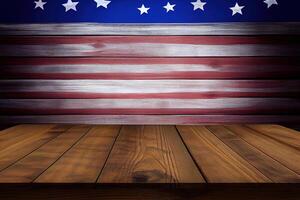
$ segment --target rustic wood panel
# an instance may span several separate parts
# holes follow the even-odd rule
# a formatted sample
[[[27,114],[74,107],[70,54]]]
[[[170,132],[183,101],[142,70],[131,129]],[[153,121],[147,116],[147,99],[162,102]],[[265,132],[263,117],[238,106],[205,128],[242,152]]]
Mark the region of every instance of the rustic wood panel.
[[[299,97],[300,87],[300,80],[129,80],[43,80],[2,80],[0,83],[0,93],[2,98],[90,98],[139,98],[180,98],[189,99],[225,97],[259,97],[290,96]]]
[[[32,36],[20,36],[16,37],[12,36],[8,37],[2,36],[0,39],[0,54],[3,56],[13,56],[46,57],[90,57],[94,56],[101,57],[220,57],[243,56],[299,56],[300,54],[298,37],[288,36],[290,37],[270,36],[266,37],[260,36],[255,37],[243,36],[173,36],[114,36],[71,36],[67,37],[61,36],[46,36],[42,37]]]
[[[147,115],[156,114],[183,115],[220,114],[220,115],[233,114],[296,114],[300,112],[300,103],[299,99],[269,98],[220,98],[218,99],[89,99],[88,101],[85,99],[0,99],[0,112],[3,114],[23,114],[32,115],[36,114],[45,115],[55,114],[70,115],[111,115],[115,114],[128,115]]]
[[[251,145],[236,135],[231,131],[222,126],[213,125],[215,126],[205,126],[223,142],[234,151],[255,167],[266,176],[274,182],[279,183],[291,183],[296,182],[294,183],[300,182],[300,176],[294,172],[273,159]],[[266,125],[257,125],[263,127]]]
[[[50,167],[33,182],[37,183],[89,183],[96,182],[97,179],[114,143],[115,139],[119,132],[120,126],[96,126],[91,129],[82,139],[67,152],[56,162]]]
[[[221,35],[219,36],[228,35],[296,35],[300,34],[300,29],[299,22],[292,22],[252,23],[240,23],[238,22],[234,23],[209,23],[187,24],[120,24],[115,24],[83,23],[40,24],[16,24],[12,25],[4,24],[0,24],[0,35]]]
[[[4,170],[0,172],[0,183],[25,183],[32,182],[58,159],[80,139],[90,128],[89,126],[82,126],[76,125],[71,128],[57,137],[33,152],[27,156]],[[20,126],[18,129],[22,129]]]
[[[182,142],[174,126],[126,126],[123,127],[105,166],[98,180],[99,183],[202,183],[204,180],[201,175]]]
[[[37,186],[43,188],[52,187],[57,185],[71,189],[74,185],[83,188],[100,188],[137,186],[141,187],[146,186],[152,188],[160,186],[160,190],[175,184],[177,189],[196,189],[208,195],[212,192],[208,187],[216,184],[205,184],[208,183],[227,183],[216,186],[224,186],[228,184],[232,189],[242,184],[235,184],[243,182],[243,187],[254,186],[258,184],[244,184],[245,183],[265,183],[259,187],[265,187],[269,182],[288,183],[291,188],[292,183],[300,183],[300,176],[286,162],[295,162],[294,167],[298,164],[297,157],[290,149],[297,149],[292,145],[299,139],[295,138],[281,142],[247,126],[256,126],[262,129],[271,130],[277,126],[250,125],[246,126],[237,125],[225,126],[216,125],[196,126],[123,126],[122,128],[118,125],[103,126],[67,125],[62,126],[56,125],[42,125],[38,126],[28,125],[19,125],[6,131],[0,135],[2,139],[11,135],[11,140],[16,141],[5,149],[12,149],[20,143],[20,137],[13,137],[17,135],[17,130],[26,130],[26,127],[31,127],[31,131],[37,135],[48,134],[56,132],[56,137],[34,149],[7,167],[0,170],[1,190],[6,183],[14,183],[7,186],[21,186],[15,183],[27,183],[36,182],[30,188]],[[278,131],[286,129],[280,126]],[[11,152],[13,159],[16,153]],[[293,132],[287,132],[288,136]],[[149,183],[142,185],[137,183]],[[90,183],[83,185],[79,183]],[[35,142],[30,145],[35,146]],[[168,183],[162,185],[158,183]]]
[[[278,141],[296,148],[299,150],[300,150],[300,132],[295,130],[289,129],[285,127],[273,124],[271,125],[266,125],[262,126],[258,125],[246,125],[249,127],[261,133]]]
[[[32,126],[28,131],[30,132],[24,132],[18,131],[17,135],[20,135],[20,137],[14,137],[13,134],[6,134],[1,138],[0,149],[0,171],[8,167],[12,164],[16,162],[20,159],[29,154],[41,146],[45,144],[53,139],[65,131],[67,127],[63,126],[47,125],[45,126],[39,126],[41,127]]]
[[[295,148],[285,144],[281,143],[254,130],[241,125],[228,125],[230,126],[225,126],[227,127],[231,130],[237,135],[246,141],[250,144],[259,149],[271,157],[298,174],[300,174],[300,151]]]
[[[222,183],[245,182],[270,182],[271,180],[264,175],[235,152],[227,146],[214,135],[206,128],[202,126],[177,126],[178,129],[182,137],[188,148],[205,177],[209,183]]]
[[[113,80],[126,80],[143,79],[147,80],[166,79],[264,79],[285,79],[300,78],[300,58],[284,58],[270,57],[266,58],[256,57],[242,57],[238,58],[232,57],[230,58],[146,58],[142,59],[134,58],[66,58],[17,58],[10,59],[6,58],[1,60],[0,63],[2,66],[0,73],[0,79],[16,78],[23,79],[90,79]]]

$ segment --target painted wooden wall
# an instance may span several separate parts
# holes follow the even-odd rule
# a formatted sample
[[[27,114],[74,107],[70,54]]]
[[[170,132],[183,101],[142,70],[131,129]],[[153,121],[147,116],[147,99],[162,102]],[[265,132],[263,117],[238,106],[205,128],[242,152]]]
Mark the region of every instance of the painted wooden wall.
[[[272,123],[299,124],[300,120],[300,39],[300,28],[298,23],[247,24],[165,25],[99,25],[94,24],[42,25],[0,25],[0,54],[1,58],[0,83],[0,124],[20,123],[67,123],[122,124],[189,124],[212,123]]]

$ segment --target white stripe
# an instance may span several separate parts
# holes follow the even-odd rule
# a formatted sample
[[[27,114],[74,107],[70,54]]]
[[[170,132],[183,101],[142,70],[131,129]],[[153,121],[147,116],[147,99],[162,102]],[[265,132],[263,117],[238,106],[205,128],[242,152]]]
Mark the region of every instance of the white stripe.
[[[300,88],[299,87],[300,81],[295,80],[287,81],[279,81],[239,80],[156,80],[113,80],[55,80],[51,81],[47,80],[0,80],[0,92],[51,92],[71,92],[94,93],[113,93],[117,94],[128,93],[136,94],[155,93],[166,93],[211,92],[266,92],[264,93],[273,92],[299,92]],[[239,86],[244,83],[248,83],[254,87],[241,87]],[[260,87],[256,86],[264,85]],[[266,86],[270,84],[270,87]]]
[[[241,23],[235,22],[233,23],[211,23],[189,24],[100,24],[84,23],[38,24],[16,24],[12,25],[4,24],[0,24],[0,35],[283,35],[300,34],[300,22],[288,22],[280,23],[282,22],[266,23]]]
[[[154,73],[175,72],[217,72],[222,70],[218,67],[222,64],[213,66],[214,65],[192,64],[142,64],[144,65],[138,64],[57,64],[55,65],[29,65],[31,66],[17,65],[13,66],[11,65],[7,66],[9,71],[14,71],[20,73],[81,73]],[[226,70],[236,72],[238,69],[230,68]],[[248,70],[246,69],[242,69],[239,71]],[[1,67],[5,67],[4,65]]]
[[[107,56],[117,57],[121,56],[132,57],[153,57],[151,56],[160,57],[219,57],[226,56],[224,57],[233,56],[300,56],[300,50],[299,46],[287,45],[250,44],[222,45],[207,45],[185,44],[165,44],[161,43],[157,44],[151,43],[133,43],[123,44],[109,43],[107,44],[103,43],[103,45],[85,44],[67,44],[45,45],[0,45],[0,50],[1,56],[12,56],[55,57],[67,57],[90,56]]]
[[[291,99],[261,98],[222,98],[220,99],[149,99],[88,99],[90,100],[82,99],[10,99],[0,100],[0,108],[11,108],[24,109],[28,108],[39,109],[123,109],[121,108],[128,109],[224,109],[245,108],[249,108],[255,106],[260,109],[262,108],[269,108],[275,105],[279,106],[280,104],[281,109],[295,107],[299,108],[300,103],[296,100]]]

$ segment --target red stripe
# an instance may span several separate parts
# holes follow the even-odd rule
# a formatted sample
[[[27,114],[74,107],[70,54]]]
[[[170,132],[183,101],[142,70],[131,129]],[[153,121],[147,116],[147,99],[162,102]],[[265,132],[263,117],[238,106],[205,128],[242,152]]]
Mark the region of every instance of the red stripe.
[[[267,78],[271,79],[278,78],[282,79],[293,78],[300,78],[300,70],[295,70],[291,71],[268,72],[260,72],[245,73],[207,72],[179,72],[157,73],[77,73],[79,74],[71,73],[22,73],[6,72],[0,73],[0,79],[57,79],[64,80],[81,79],[104,80],[144,80],[179,79],[200,79],[204,80],[209,79],[256,79]]]
[[[21,109],[0,109],[0,112],[5,115],[119,115],[164,115],[216,115],[214,114],[221,115],[228,115],[237,114],[241,115],[264,114],[295,114],[299,113],[300,109],[299,107],[291,108],[286,108],[282,109],[278,108],[260,108],[262,107],[256,108],[251,107],[249,108],[241,108],[219,109],[163,109],[165,108],[157,109],[122,109],[124,108],[116,109],[34,109],[30,108],[26,109],[27,108]]]
[[[176,44],[196,44],[219,45],[242,44],[282,44],[299,42],[298,37],[296,36],[288,36],[290,37],[282,36],[41,36],[2,36],[0,39],[0,44],[21,44],[28,45],[57,44],[88,44],[86,43],[94,44],[103,45],[107,43],[118,43],[116,44],[125,43],[153,43]]]
[[[1,92],[0,98],[14,98],[35,99],[91,99],[100,98],[123,99],[140,99],[153,98],[170,99],[174,98],[179,99],[207,99],[211,98],[234,97],[300,97],[299,92],[295,91],[296,92],[269,92],[216,92],[194,93],[143,93],[145,94],[139,93],[106,93],[87,93],[65,92],[61,93],[61,92],[7,92]]]
[[[217,66],[233,66],[237,67],[244,66],[264,66],[268,65],[277,66],[300,66],[300,57],[236,57],[223,57],[210,58],[206,57],[202,58],[145,58],[142,59],[138,58],[28,58],[24,58],[1,58],[0,62],[4,69],[4,65],[21,65],[25,67],[27,65],[44,65],[83,64],[131,64],[135,65],[152,64],[199,64]]]

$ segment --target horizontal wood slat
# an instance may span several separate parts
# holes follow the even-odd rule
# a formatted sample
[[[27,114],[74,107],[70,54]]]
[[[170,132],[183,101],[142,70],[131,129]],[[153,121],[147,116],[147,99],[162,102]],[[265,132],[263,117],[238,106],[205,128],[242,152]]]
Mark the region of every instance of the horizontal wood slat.
[[[0,122],[4,124],[36,123],[45,123],[84,124],[131,124],[135,125],[138,124],[140,125],[145,124],[149,125],[158,124],[164,125],[177,124],[226,124],[239,123],[243,124],[248,123],[267,123],[290,124],[300,124],[300,115],[34,115],[36,116],[28,115],[14,115],[10,116],[6,115],[0,115]]]
[[[0,112],[3,114],[29,114],[39,114],[43,115],[58,114],[66,115],[70,114],[85,115],[98,115],[105,114],[109,115],[116,114],[124,115],[153,114],[168,114],[177,115],[181,114],[185,115],[192,114],[198,115],[203,114],[267,114],[296,114],[300,112],[300,103],[299,99],[269,98],[221,98],[219,99],[88,99],[90,100],[82,99],[0,99]]]
[[[238,58],[232,57],[230,58],[147,58],[142,59],[134,58],[105,58],[101,59],[97,58],[29,58],[10,59],[6,58],[0,61],[1,68],[0,75],[1,79],[15,78],[26,79],[90,79],[125,80],[144,79],[148,80],[163,79],[251,79],[273,79],[271,78],[285,79],[300,78],[300,58],[284,58],[270,57],[266,58],[252,57],[242,57]]]
[[[82,98],[155,98],[178,98],[189,99],[225,97],[257,97],[292,96],[296,97],[299,96],[300,86],[300,81],[296,80],[210,80],[131,80],[129,81],[115,80],[33,80],[0,80],[0,91],[1,97],[14,98]]]
[[[41,37],[32,36],[4,37],[0,37],[0,54],[3,56],[15,56],[46,57],[90,57],[94,56],[103,57],[205,57],[250,56],[300,56],[299,43],[298,37],[278,37],[273,36],[265,37],[254,37],[224,36],[220,37],[216,36],[129,36],[76,36],[62,37],[58,36],[54,37],[49,36]]]
[[[300,26],[298,22],[289,23],[217,23],[195,24],[91,24],[87,23],[77,24],[20,24],[10,25],[0,24],[0,52],[1,56],[0,67],[0,123],[33,122],[38,123],[53,122],[80,123],[171,124],[222,123],[298,123],[300,90],[300,47]]]
[[[72,23],[50,24],[16,24],[12,25],[4,24],[0,24],[0,35],[277,35],[281,34],[286,35],[293,35],[300,34],[300,27],[299,22],[291,22],[253,23],[246,23],[233,22],[229,23],[217,23],[179,24],[117,24],[83,23]]]

